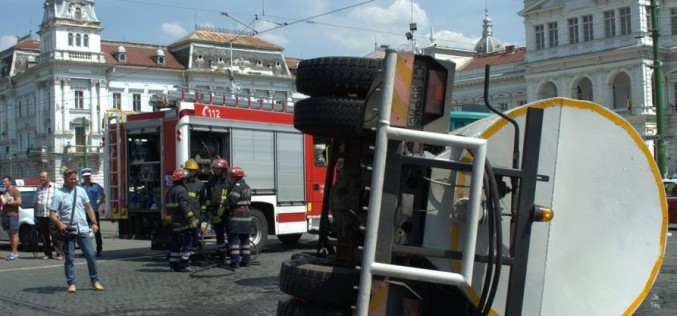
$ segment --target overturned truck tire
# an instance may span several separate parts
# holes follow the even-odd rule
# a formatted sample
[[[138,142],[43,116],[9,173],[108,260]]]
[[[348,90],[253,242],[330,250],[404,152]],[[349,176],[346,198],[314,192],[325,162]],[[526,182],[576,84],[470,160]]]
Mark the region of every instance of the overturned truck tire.
[[[356,269],[345,267],[332,265],[329,260],[320,258],[303,258],[301,259],[289,260],[282,263],[280,274],[280,290],[285,293],[308,302],[338,307],[349,307],[355,304],[357,297],[357,292],[354,288],[359,282],[359,273]]]
[[[294,110],[294,127],[304,133],[316,136],[335,138],[350,138],[359,136],[362,130],[364,111],[364,101],[355,99],[328,97],[312,97],[296,102]]]
[[[373,81],[381,65],[381,60],[377,59],[350,57],[324,57],[312,59],[304,60],[299,63],[296,76],[296,84],[298,92],[311,96],[322,96],[351,97],[361,99],[365,98]]]

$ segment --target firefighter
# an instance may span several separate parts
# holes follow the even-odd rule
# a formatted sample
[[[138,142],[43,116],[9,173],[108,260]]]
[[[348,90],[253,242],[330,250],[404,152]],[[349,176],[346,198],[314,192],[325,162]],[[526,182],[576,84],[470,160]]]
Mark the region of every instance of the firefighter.
[[[205,189],[207,196],[206,200],[207,212],[211,225],[214,230],[216,239],[218,256],[218,262],[220,265],[225,264],[225,256],[228,244],[225,238],[225,228],[227,217],[225,211],[225,205],[222,203],[226,201],[228,191],[227,187],[228,181],[228,174],[229,164],[225,159],[217,158],[212,162],[211,166],[213,174],[208,181]]]
[[[234,167],[229,171],[228,190],[227,198],[224,204],[228,212],[229,219],[227,225],[228,230],[227,233],[229,244],[230,267],[234,269],[249,265],[251,258],[250,243],[249,239],[252,231],[252,222],[249,207],[251,203],[251,189],[245,181],[245,171],[239,167]]]
[[[185,183],[190,176],[190,172],[180,168],[174,170],[171,176],[173,185],[168,192],[166,198],[166,206],[167,210],[171,215],[172,239],[170,250],[169,264],[171,271],[178,272],[188,272],[192,271],[190,264],[190,256],[193,243],[192,232],[197,226],[199,222],[195,215],[198,210],[194,209],[189,196]]]
[[[189,178],[185,181],[185,186],[188,191],[191,203],[191,209],[196,212],[195,217],[200,221],[200,225],[194,229],[192,233],[193,241],[193,249],[196,250],[202,246],[200,239],[202,223],[205,219],[206,215],[205,213],[206,207],[204,201],[204,184],[197,177],[199,167],[197,163],[194,159],[190,159],[185,162],[184,167],[190,174]]]

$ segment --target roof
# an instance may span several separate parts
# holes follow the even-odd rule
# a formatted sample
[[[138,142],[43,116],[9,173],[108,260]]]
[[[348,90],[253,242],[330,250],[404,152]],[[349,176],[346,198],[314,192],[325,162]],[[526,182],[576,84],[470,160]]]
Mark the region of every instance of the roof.
[[[18,42],[15,47],[20,50],[35,50],[39,51],[40,49],[40,41],[32,38],[27,38],[23,40]]]
[[[185,69],[185,67],[168,51],[166,47],[160,47],[156,45],[142,44],[138,44],[126,42],[118,42],[102,41],[101,46],[101,50],[104,55],[106,63],[111,64],[119,64],[124,65],[146,67],[168,69]],[[157,64],[152,57],[156,56],[158,49],[162,50],[164,52],[165,64]],[[118,49],[120,46],[124,47],[126,54],[126,62],[122,63],[118,61],[117,56]]]
[[[216,44],[230,44],[231,42],[235,45],[252,47],[271,50],[276,50],[283,51],[282,47],[269,42],[257,37],[248,35],[219,32],[200,30],[191,33],[171,44],[170,47],[178,46],[181,44],[188,42],[202,42]]]
[[[509,45],[506,51],[490,54],[482,55],[478,55],[474,57],[458,70],[468,70],[485,67],[485,65],[492,65],[490,66],[519,62],[523,62],[525,58],[526,54],[526,50],[524,47],[511,49]]]

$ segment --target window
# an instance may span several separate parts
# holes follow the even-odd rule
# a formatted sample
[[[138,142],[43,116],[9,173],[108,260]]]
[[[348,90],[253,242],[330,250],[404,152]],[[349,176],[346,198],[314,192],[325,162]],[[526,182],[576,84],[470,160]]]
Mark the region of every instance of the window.
[[[569,44],[575,44],[579,42],[579,31],[578,18],[570,18],[569,20],[568,18],[569,39]]]
[[[75,138],[76,152],[84,152],[85,141],[86,137],[85,132],[85,128],[83,125],[79,125],[74,127],[75,134]]]
[[[611,11],[605,11],[604,14],[605,37],[608,38],[614,37],[616,35],[615,30],[615,13],[612,9]]]
[[[69,46],[73,46],[74,44],[74,37],[73,33],[69,33],[68,36],[68,44]]]
[[[75,96],[74,101],[75,109],[83,109],[84,107],[84,92],[81,90],[77,90],[75,91],[74,92]]]
[[[631,33],[631,31],[630,8],[628,7],[626,8],[622,8],[619,10],[620,22],[620,34],[623,35],[627,35]]]
[[[545,37],[544,30],[544,26],[542,25],[536,25],[535,28],[535,38],[536,50],[541,50],[545,48],[545,42],[544,35]]]
[[[549,48],[557,47],[558,45],[558,23],[556,22],[551,22],[548,25]]]
[[[86,33],[83,37],[83,46],[85,47],[89,47],[89,37]]]
[[[75,11],[75,19],[79,19],[78,20],[82,19],[82,13],[81,8],[76,8]]]
[[[133,94],[133,111],[138,112],[142,111],[141,110],[141,94]]]
[[[670,19],[671,35],[677,35],[677,9],[670,9]]]
[[[75,39],[75,46],[81,47],[79,46],[83,45],[81,43],[81,36],[80,34],[76,34]]]
[[[121,108],[121,93],[113,93],[113,108],[120,110]]]
[[[593,28],[593,19],[592,15],[585,15],[587,16],[583,16],[583,41],[586,42],[592,41],[594,39]]]

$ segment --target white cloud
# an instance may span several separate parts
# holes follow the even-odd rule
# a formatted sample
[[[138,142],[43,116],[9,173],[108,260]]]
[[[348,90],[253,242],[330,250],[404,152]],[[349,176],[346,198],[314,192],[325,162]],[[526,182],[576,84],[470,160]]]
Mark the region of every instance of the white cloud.
[[[0,38],[0,51],[2,51],[8,48],[13,46],[17,43],[17,39],[16,36],[3,36],[1,37]]]
[[[470,49],[474,48],[474,45],[479,41],[480,37],[474,38],[468,37],[460,33],[452,31],[447,30],[443,30],[438,32],[436,30],[435,35],[436,41],[440,46],[462,48],[466,48]]]
[[[173,38],[179,38],[188,34],[187,30],[182,26],[180,22],[166,22],[161,25],[161,29],[164,34],[169,36]]]

